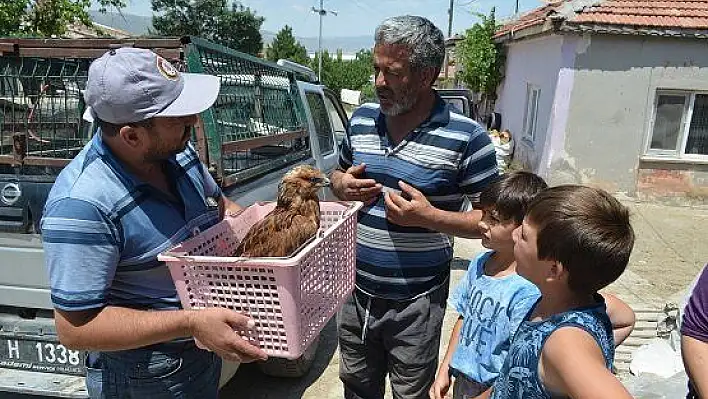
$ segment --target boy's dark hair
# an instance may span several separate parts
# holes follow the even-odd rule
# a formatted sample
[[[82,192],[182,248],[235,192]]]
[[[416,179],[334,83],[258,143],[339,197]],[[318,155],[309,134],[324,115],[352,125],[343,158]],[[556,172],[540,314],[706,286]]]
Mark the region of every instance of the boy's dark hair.
[[[490,184],[481,192],[480,196],[479,205],[483,208],[494,208],[502,220],[512,220],[519,224],[522,222],[529,205],[536,195],[548,187],[545,181],[540,177],[534,173],[523,171],[517,171],[502,175],[499,179]]]
[[[623,272],[629,260],[635,237],[630,221],[629,210],[608,193],[602,190],[583,186],[567,185],[547,189],[535,198],[528,210],[527,221],[537,229],[537,250],[539,259],[558,261],[569,271],[569,288],[580,294],[594,293],[617,279]]]

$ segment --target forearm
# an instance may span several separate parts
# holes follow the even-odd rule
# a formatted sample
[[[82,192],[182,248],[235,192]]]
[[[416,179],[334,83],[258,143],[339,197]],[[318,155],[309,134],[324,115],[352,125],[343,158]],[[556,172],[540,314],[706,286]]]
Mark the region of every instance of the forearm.
[[[690,381],[698,395],[699,398],[708,398],[708,343],[682,334],[681,341],[681,348],[684,364]]]
[[[171,340],[178,338],[191,336],[191,311],[180,310],[168,311],[146,311],[120,307],[108,306],[97,312],[71,312],[71,314],[59,310],[55,310],[55,320],[60,341],[67,347],[74,349],[109,351],[132,349]]]
[[[432,230],[451,235],[464,238],[480,238],[481,236],[479,231],[478,224],[482,216],[482,212],[478,210],[463,212],[454,212],[442,210],[437,208],[431,207],[431,212],[426,227]]]
[[[463,317],[458,317],[450,336],[447,348],[446,353],[441,363],[440,368],[440,372],[447,372],[454,353],[458,344],[459,340],[459,336],[461,329],[463,321]]]
[[[605,300],[606,304],[606,310],[609,318],[612,325],[614,342],[615,346],[618,346],[630,335],[634,328],[635,322],[635,314],[631,308],[623,301],[611,294],[607,293],[601,293]]]
[[[633,330],[634,326],[633,325],[629,326],[617,327],[618,328],[613,327],[613,334],[614,344],[616,348],[623,343],[631,334]]]

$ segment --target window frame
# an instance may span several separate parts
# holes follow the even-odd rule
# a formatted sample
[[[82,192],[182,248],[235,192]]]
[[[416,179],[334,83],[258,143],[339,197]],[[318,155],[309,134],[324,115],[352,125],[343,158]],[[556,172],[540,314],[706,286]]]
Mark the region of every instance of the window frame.
[[[323,92],[324,96],[325,107],[328,111],[332,125],[332,129],[335,141],[335,147],[339,146],[347,131],[348,130],[349,120],[344,110],[341,106],[341,103],[332,90],[324,88]],[[343,129],[340,135],[334,123],[335,119],[333,114],[330,111],[334,111]],[[331,110],[327,106],[328,103],[332,106]]]
[[[458,108],[457,105],[450,101],[459,101],[463,107],[458,111],[462,112],[462,115],[471,118],[470,114],[470,110],[469,101],[466,97],[462,96],[451,96],[441,95],[442,99],[451,106]]]
[[[337,145],[334,133],[334,128],[331,123],[329,112],[326,106],[324,94],[316,91],[305,91],[305,96],[316,131],[316,136],[318,140],[318,146],[322,157],[331,155],[335,153]],[[319,100],[321,103],[322,110],[325,115],[315,115],[315,110],[310,99]],[[325,116],[326,120],[322,121],[318,121],[318,117]],[[320,128],[329,128],[329,132],[322,132]],[[324,144],[326,144],[328,148],[323,148]],[[318,124],[322,122],[322,127]],[[326,143],[322,141],[326,139]]]
[[[537,128],[540,98],[541,92],[541,87],[527,82],[527,86],[525,104],[526,104],[524,114],[522,134],[522,138],[530,142],[535,142]],[[533,116],[532,114],[533,124],[529,127],[529,115],[532,110],[532,104],[533,106]],[[535,99],[535,104],[532,103],[533,93],[537,93]]]
[[[659,88],[654,91],[654,97],[651,103],[650,118],[648,129],[648,133],[645,141],[644,152],[645,156],[671,160],[708,161],[708,154],[686,154],[686,149],[694,111],[695,101],[697,95],[708,95],[708,91],[697,91],[681,90],[663,89]],[[661,95],[674,96],[684,96],[688,98],[685,104],[681,122],[681,129],[676,141],[676,146],[673,150],[661,149],[652,149],[651,144],[653,137],[657,113],[657,107],[659,99]]]

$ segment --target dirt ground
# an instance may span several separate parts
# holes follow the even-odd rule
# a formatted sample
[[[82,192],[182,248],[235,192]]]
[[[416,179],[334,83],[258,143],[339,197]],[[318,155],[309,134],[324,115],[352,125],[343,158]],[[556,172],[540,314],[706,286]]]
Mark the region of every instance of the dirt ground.
[[[637,306],[663,306],[664,302],[677,300],[708,261],[708,208],[697,208],[675,207],[641,203],[629,203],[632,213],[632,221],[636,236],[635,245],[627,270],[620,279],[607,289]]]

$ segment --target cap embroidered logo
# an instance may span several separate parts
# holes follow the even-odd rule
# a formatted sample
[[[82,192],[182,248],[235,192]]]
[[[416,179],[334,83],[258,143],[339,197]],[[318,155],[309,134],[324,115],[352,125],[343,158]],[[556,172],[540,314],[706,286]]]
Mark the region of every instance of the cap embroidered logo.
[[[158,56],[157,59],[157,67],[161,74],[166,78],[170,80],[178,80],[179,72],[175,69],[173,65],[163,58]]]

